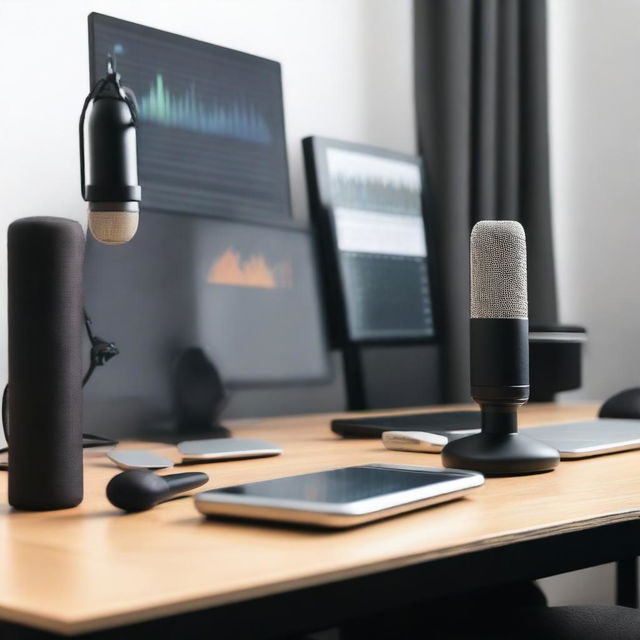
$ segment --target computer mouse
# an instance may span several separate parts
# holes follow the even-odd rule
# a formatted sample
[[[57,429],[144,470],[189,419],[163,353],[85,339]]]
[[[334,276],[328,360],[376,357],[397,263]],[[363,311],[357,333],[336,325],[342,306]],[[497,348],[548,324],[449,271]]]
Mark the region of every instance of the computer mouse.
[[[599,412],[599,417],[604,418],[640,419],[640,387],[634,387],[622,391],[612,396],[604,402]]]

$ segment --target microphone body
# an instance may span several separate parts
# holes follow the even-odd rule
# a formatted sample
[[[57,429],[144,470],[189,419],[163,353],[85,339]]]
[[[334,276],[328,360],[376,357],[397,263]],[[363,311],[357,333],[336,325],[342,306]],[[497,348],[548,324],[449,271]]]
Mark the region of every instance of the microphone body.
[[[88,227],[94,237],[103,244],[114,245],[128,242],[137,232],[141,189],[138,183],[136,117],[137,112],[135,98],[131,92],[120,85],[120,78],[110,64],[106,78],[99,81],[86,99],[80,122],[81,168],[81,185],[83,197],[88,203]]]
[[[472,318],[470,322],[471,396],[479,403],[493,402],[523,404],[529,399],[529,375],[528,318]]]
[[[443,450],[444,466],[473,469],[491,475],[514,475],[552,470],[559,462],[559,455],[556,450],[518,433],[517,410],[529,399],[529,362],[526,251],[525,233],[521,225],[513,221],[482,221],[475,225],[471,235],[471,308],[470,331],[470,371],[471,395],[481,408],[482,430],[480,434],[450,442]]]

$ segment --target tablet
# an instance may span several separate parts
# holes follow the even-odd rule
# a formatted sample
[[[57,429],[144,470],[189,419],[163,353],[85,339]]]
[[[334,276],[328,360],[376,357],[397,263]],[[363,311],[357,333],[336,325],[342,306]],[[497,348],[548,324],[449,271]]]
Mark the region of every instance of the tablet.
[[[483,485],[484,477],[477,472],[403,465],[371,464],[293,476],[206,491],[197,495],[195,501],[198,510],[208,516],[221,516],[286,522],[334,528],[350,527],[386,517],[456,499]]]
[[[264,457],[280,455],[283,451],[281,447],[272,443],[255,439],[233,438],[216,438],[200,440],[186,441],[178,443],[177,447],[182,456],[183,463],[194,462],[221,461],[235,459],[258,457]]]

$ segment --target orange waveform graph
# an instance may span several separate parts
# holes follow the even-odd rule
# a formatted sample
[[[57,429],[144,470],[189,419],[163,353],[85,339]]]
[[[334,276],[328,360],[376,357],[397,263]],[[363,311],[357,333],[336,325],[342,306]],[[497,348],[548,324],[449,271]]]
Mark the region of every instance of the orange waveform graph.
[[[271,266],[261,254],[251,255],[247,260],[243,260],[241,254],[232,248],[228,248],[220,257],[216,258],[209,271],[207,280],[210,284],[268,289],[287,288],[292,287],[292,272],[291,265],[287,262],[281,262]]]

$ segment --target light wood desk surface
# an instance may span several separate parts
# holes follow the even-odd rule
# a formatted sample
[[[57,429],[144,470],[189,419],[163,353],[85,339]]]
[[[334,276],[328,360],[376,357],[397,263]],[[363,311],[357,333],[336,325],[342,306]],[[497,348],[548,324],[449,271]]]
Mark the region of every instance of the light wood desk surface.
[[[64,634],[75,634],[272,594],[480,549],[640,517],[640,451],[564,463],[551,474],[488,480],[486,486],[465,499],[354,529],[336,533],[204,520],[189,498],[165,503],[148,512],[126,515],[113,508],[105,498],[105,485],[118,470],[103,456],[87,457],[84,504],[72,510],[41,513],[12,512],[6,502],[6,476],[2,477],[0,545],[0,618]],[[286,452],[280,457],[189,466],[188,470],[203,470],[210,474],[209,488],[344,466],[377,462],[440,466],[438,455],[387,451],[377,440],[343,440],[329,431],[330,415],[267,419],[234,427],[234,435],[261,438],[281,444]],[[596,407],[540,405],[522,410],[521,425],[532,425],[594,417]],[[159,444],[154,450],[176,457],[174,448]]]

